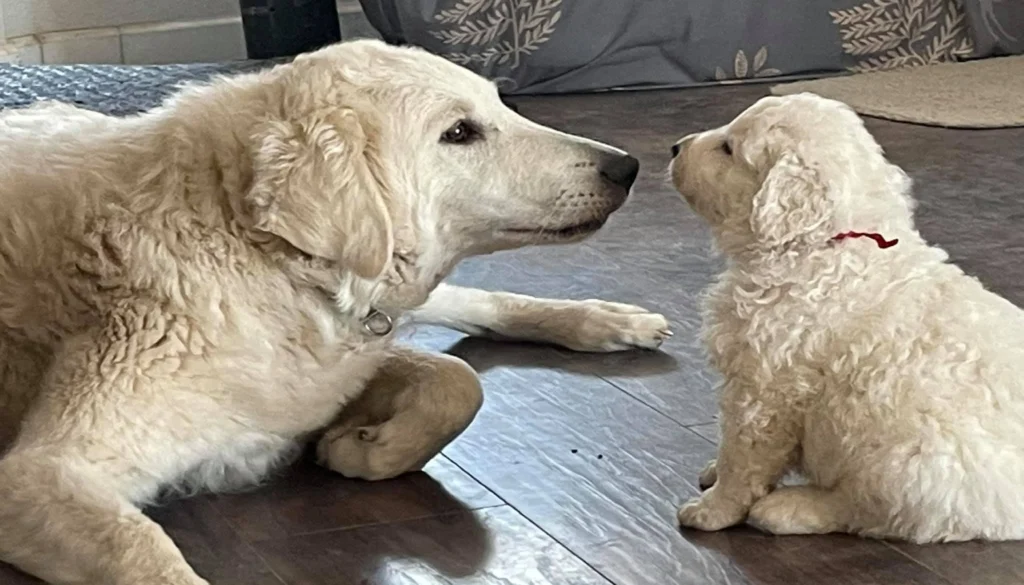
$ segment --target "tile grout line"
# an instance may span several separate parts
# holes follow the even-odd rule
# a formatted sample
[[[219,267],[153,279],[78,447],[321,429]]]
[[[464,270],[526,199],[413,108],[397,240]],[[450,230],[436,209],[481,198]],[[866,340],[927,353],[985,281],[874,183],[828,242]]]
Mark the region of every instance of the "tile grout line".
[[[274,568],[261,553],[257,550],[253,544],[242,538],[242,541],[245,545],[256,557],[270,573],[273,577],[283,585],[290,585]],[[233,526],[232,529],[234,531]]]
[[[708,438],[694,430],[692,427],[706,425],[715,423],[717,421],[712,421],[705,423],[696,423],[692,425],[685,425],[682,427],[714,446],[718,447],[717,443]]]
[[[512,504],[498,494],[450,457],[442,450],[437,456],[442,458],[462,472],[496,498],[504,504],[511,507]]]
[[[937,570],[910,554],[900,549],[887,541],[882,541],[882,544],[886,547],[916,564],[938,577],[945,582],[951,585],[956,585],[956,583]]]
[[[469,513],[485,510],[492,510],[510,506],[504,502],[500,504],[453,510],[437,513],[429,513],[400,519],[392,521],[370,522],[335,528],[330,528],[290,534],[285,536],[256,541],[261,543],[296,538],[346,532],[351,530],[390,526],[437,518],[444,518],[460,514]]]
[[[530,525],[546,536],[576,559],[610,585],[619,585],[607,575],[596,567],[590,562],[561,540],[540,525],[532,518],[508,501],[486,484],[457,462],[446,455],[442,453],[442,456],[468,476],[479,484],[483,486],[497,497],[504,502],[506,506],[512,510],[522,518]]]
[[[118,44],[118,51],[119,55],[118,62],[120,64],[124,64],[125,60],[124,41],[123,35],[119,32],[117,36]]]
[[[274,568],[249,540],[243,537],[239,532],[232,521],[228,517],[224,515],[211,499],[215,499],[220,496],[216,494],[211,494],[207,500],[207,507],[219,518],[224,522],[235,536],[249,551],[253,553],[260,562],[281,585],[290,585]]]
[[[689,427],[694,426],[712,423],[716,421],[697,422],[691,423],[684,423],[651,404],[645,401],[626,389],[603,375],[597,375],[596,377],[625,394],[637,402],[681,427],[689,429]]]

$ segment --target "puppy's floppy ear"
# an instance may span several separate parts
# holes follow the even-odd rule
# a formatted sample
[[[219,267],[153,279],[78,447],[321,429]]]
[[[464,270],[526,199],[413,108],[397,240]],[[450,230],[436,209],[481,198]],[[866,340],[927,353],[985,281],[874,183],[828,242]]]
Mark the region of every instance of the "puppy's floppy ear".
[[[336,261],[361,277],[371,279],[383,273],[393,255],[394,243],[391,219],[385,203],[384,189],[373,174],[366,152],[367,139],[354,111],[342,109],[320,114],[312,114],[296,121],[277,120],[266,123],[257,134],[253,183],[247,197],[255,228],[278,236],[309,255]]]
[[[784,153],[769,172],[760,189],[754,196],[750,221],[751,228],[759,243],[767,248],[777,247],[814,232],[829,223],[834,209],[834,202],[830,188],[817,171],[810,168],[794,153]]]

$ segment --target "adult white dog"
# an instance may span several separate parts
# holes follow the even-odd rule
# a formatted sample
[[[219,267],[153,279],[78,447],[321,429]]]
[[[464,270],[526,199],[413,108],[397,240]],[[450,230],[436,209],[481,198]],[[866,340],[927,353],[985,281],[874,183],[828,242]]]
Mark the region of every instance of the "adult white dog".
[[[711,360],[724,377],[720,398],[722,437],[717,459],[701,474],[701,487],[713,486],[678,512],[682,526],[714,531],[744,521],[776,535],[842,532],[920,542],[1024,538],[1024,313],[951,265],[945,252],[926,243],[914,228],[909,178],[885,157],[856,114],[845,105],[810,95],[763,99],[725,127],[685,138],[674,147],[673,182],[692,207],[709,222],[729,265],[709,293],[705,310],[705,339]],[[807,485],[776,487],[783,474],[794,467],[807,477]]]
[[[325,465],[348,475],[379,479],[419,467],[466,426],[481,404],[480,385],[467,365],[454,359],[388,347],[392,319],[417,306],[416,317],[467,331],[553,343],[588,352],[657,346],[667,333],[665,319],[635,307],[592,301],[552,301],[437,285],[456,262],[468,255],[534,244],[576,241],[594,232],[626,199],[639,163],[619,150],[538,126],[504,108],[492,84],[436,56],[373,42],[356,42],[323,49],[266,72],[218,80],[185,90],[151,113],[121,120],[55,103],[0,114],[0,450],[0,559],[57,584],[192,585],[204,583],[161,529],[138,510],[164,488],[219,489],[254,482],[329,426],[319,450]]]

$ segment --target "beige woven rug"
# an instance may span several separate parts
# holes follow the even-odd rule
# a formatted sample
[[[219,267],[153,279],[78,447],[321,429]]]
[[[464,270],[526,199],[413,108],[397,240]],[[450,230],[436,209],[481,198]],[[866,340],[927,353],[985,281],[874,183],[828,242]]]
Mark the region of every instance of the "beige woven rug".
[[[772,93],[779,95],[808,92],[845,102],[861,114],[899,121],[956,128],[995,128],[1024,126],[1024,56],[1011,56],[959,63],[951,63],[798,82],[773,86]]]

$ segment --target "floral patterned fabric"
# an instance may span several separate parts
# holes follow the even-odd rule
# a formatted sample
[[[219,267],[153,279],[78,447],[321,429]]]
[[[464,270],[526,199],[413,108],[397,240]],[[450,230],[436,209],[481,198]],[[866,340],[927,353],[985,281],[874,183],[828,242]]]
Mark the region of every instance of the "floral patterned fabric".
[[[709,82],[733,82],[782,76],[889,69],[1024,51],[1024,0],[817,0],[795,3],[785,0],[361,0],[368,18],[387,41],[419,45],[503,83],[503,90],[510,94],[576,92],[628,87],[681,86]]]

